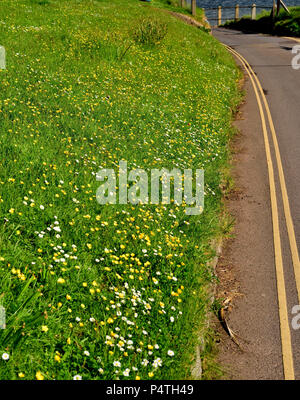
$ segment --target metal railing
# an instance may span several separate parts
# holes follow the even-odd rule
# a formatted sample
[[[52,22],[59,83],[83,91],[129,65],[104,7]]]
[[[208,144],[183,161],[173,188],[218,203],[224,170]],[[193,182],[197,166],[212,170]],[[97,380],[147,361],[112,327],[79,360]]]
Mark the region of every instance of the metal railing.
[[[268,10],[274,8],[269,6],[257,6],[254,4],[247,6],[241,6],[237,4],[233,6],[222,6],[210,8],[204,8],[205,11],[217,11],[217,18],[211,18],[210,16],[206,16],[209,21],[217,21],[218,26],[222,24],[222,20],[226,21],[229,20],[238,20],[240,17],[240,9],[247,9],[251,10],[251,18],[256,20],[256,15],[257,9],[261,9]],[[191,8],[191,12],[194,17],[196,14],[196,0],[180,0],[181,7],[185,7],[187,2]],[[229,16],[228,10],[234,10],[234,14],[231,16]],[[227,11],[223,16],[223,10]],[[282,1],[281,2],[285,7],[286,7]]]
[[[234,5],[236,6],[222,6],[211,8],[205,8],[205,11],[216,11],[217,13],[217,18],[212,18],[208,17],[209,21],[217,21],[218,26],[222,25],[222,22],[224,22],[228,20],[238,20],[240,17],[240,9],[247,9],[251,10],[251,19],[255,20],[256,19],[257,9],[262,9],[266,10],[271,9],[273,8],[269,6],[256,6],[256,4],[254,4],[247,6],[241,6],[238,4]],[[227,12],[225,17],[224,18],[222,10],[233,10],[234,12],[231,17]]]

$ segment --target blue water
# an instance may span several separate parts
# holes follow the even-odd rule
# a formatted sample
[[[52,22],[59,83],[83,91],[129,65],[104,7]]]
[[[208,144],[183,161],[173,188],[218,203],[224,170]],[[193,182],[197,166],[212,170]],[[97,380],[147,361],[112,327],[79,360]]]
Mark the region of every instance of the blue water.
[[[235,6],[235,4],[239,4],[241,6],[249,6],[249,9],[240,9],[240,16],[246,15],[250,15],[251,11],[251,6],[254,2],[258,7],[272,7],[273,3],[273,0],[197,0],[197,5],[202,8],[206,9],[220,6]],[[215,19],[217,18],[217,11],[211,11],[207,10],[206,13],[207,18],[211,24],[211,25],[215,25],[216,23]],[[234,19],[234,9],[230,10],[223,10],[222,14],[223,16],[223,22],[225,22],[225,19]],[[300,6],[300,0],[284,0],[285,4],[288,6]],[[257,8],[257,13],[260,13],[263,9]],[[190,1],[188,0],[187,3]]]

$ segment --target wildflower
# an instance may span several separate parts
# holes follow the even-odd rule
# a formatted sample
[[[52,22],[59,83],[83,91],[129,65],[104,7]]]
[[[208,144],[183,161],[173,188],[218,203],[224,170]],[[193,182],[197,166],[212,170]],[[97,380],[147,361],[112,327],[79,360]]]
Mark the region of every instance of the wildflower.
[[[21,378],[25,377],[25,374],[22,372],[20,372],[19,374],[18,372],[18,376]]]
[[[130,369],[128,367],[123,373],[124,376],[128,377],[130,373]]]
[[[162,360],[160,358],[156,358],[158,359],[155,359],[152,365],[153,365],[153,367],[157,368],[161,366],[162,366]]]
[[[9,354],[7,353],[3,353],[2,355],[2,359],[6,361],[9,360]]]
[[[58,278],[57,283],[62,284],[66,283],[65,282],[65,279],[61,278]]]
[[[174,357],[174,351],[170,350],[168,350],[167,354],[172,357],[173,355]]]
[[[114,361],[113,364],[114,367],[121,367],[121,363],[118,361]]]
[[[42,331],[43,332],[47,332],[49,329],[46,325],[42,325],[41,329]]]
[[[39,380],[44,380],[44,378],[43,374],[39,371],[37,371],[36,374],[36,379]]]
[[[73,380],[82,380],[82,376],[79,375],[75,375],[73,378]]]
[[[89,356],[90,356],[90,355],[89,351],[85,350],[84,353],[84,355]]]

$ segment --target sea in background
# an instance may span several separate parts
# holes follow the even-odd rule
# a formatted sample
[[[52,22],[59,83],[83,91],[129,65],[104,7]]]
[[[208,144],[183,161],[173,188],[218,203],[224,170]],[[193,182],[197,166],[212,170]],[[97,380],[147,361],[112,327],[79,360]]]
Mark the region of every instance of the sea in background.
[[[211,25],[216,25],[217,10],[207,10],[211,8],[216,8],[220,5],[226,7],[230,6],[234,6],[237,4],[239,4],[241,8],[243,6],[249,6],[249,8],[247,9],[240,8],[240,16],[249,15],[251,14],[251,4],[255,3],[257,7],[257,14],[261,12],[264,9],[272,8],[273,0],[197,0],[197,6],[206,9],[206,16]],[[225,8],[222,12],[222,22],[225,22],[226,19],[233,19],[235,13],[234,9],[230,10],[225,10]],[[288,6],[300,6],[300,0],[284,0],[285,4]],[[187,0],[188,4],[191,0]]]

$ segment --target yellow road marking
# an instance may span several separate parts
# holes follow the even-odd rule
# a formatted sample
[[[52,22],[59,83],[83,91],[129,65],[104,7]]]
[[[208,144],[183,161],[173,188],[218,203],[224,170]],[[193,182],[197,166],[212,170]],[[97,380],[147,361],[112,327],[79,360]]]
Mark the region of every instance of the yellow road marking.
[[[289,239],[294,269],[295,279],[297,288],[299,304],[300,304],[300,265],[298,249],[296,241],[294,226],[291,214],[289,202],[286,185],[283,169],[279,147],[273,121],[270,110],[269,106],[260,83],[256,75],[254,75],[256,81],[263,99],[267,114],[272,135],[277,163],[280,183],[285,216]],[[247,61],[244,59],[245,63]]]
[[[280,325],[284,376],[286,380],[295,380],[294,370],[291,339],[288,315],[283,264],[278,212],[278,209],[273,165],[265,117],[262,104],[257,87],[254,81],[252,75],[255,77],[257,82],[259,82],[248,62],[238,53],[226,45],[227,49],[238,58],[239,58],[249,76],[254,89],[260,113],[263,131],[269,178],[271,203],[272,214],[273,232],[277,285]],[[268,104],[267,103],[263,96],[264,104]],[[260,83],[258,87],[261,88]]]
[[[289,37],[285,37],[283,38],[288,39],[296,41],[300,43],[300,38]]]
[[[290,249],[292,257],[295,278],[298,295],[299,305],[300,303],[300,263],[298,249],[295,234],[294,226],[291,214],[290,207],[285,180],[281,158],[277,137],[273,121],[268,103],[259,80],[253,70],[252,72],[259,88],[265,106],[272,135],[276,158],[278,170],[283,203],[286,223],[289,239]],[[240,55],[240,59],[241,57],[250,70],[252,69],[247,61],[244,57]]]

